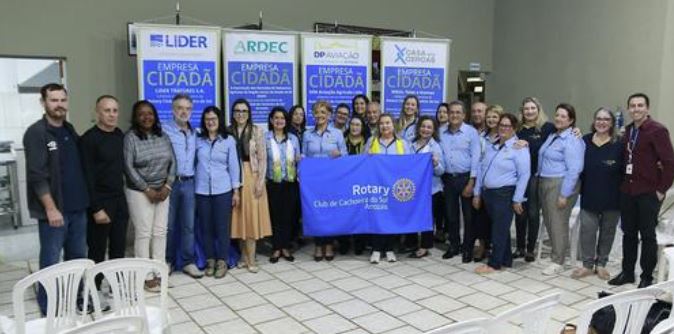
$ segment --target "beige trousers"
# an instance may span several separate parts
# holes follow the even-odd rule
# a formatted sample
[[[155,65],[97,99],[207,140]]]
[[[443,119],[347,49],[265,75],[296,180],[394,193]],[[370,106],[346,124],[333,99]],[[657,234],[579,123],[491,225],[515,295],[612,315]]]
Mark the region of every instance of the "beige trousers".
[[[538,192],[540,204],[542,208],[543,220],[551,241],[552,248],[551,257],[552,262],[562,265],[564,264],[566,254],[569,249],[569,221],[572,210],[578,198],[579,184],[576,185],[573,195],[567,198],[567,204],[565,208],[560,209],[557,205],[561,190],[561,186],[563,178],[545,178],[541,177],[539,183],[539,188]]]
[[[132,190],[127,188],[125,192],[129,210],[129,216],[134,228],[135,233],[134,244],[134,256],[141,258],[152,258],[164,262],[166,249],[169,202],[168,198],[162,202],[158,203],[151,203],[143,192]]]

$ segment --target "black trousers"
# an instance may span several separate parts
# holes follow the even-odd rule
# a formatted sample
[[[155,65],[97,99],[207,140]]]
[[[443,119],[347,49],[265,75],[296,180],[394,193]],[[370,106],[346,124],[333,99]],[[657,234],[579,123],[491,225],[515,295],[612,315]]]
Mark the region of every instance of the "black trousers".
[[[442,178],[443,182],[443,189],[445,200],[446,223],[450,246],[458,249],[461,244],[460,227],[460,220],[461,213],[463,214],[464,228],[464,243],[463,251],[472,251],[475,239],[474,232],[474,228],[472,218],[472,197],[465,197],[461,195],[463,191],[470,179],[470,173],[464,173],[462,174],[443,174]],[[469,244],[472,240],[473,244]]]
[[[487,212],[486,207],[483,205],[477,210],[473,208],[473,212],[472,213],[473,217],[474,231],[474,239],[479,239],[485,241],[486,245],[490,243],[491,238],[492,220]]]
[[[435,193],[432,197],[432,203],[433,217],[435,230],[441,233],[446,233],[446,223],[445,204],[445,200],[444,195],[442,191]]]
[[[284,181],[279,183],[268,181],[266,185],[267,189],[269,207],[272,229],[272,244],[273,250],[290,249],[290,245],[293,235],[294,226],[297,225],[296,217],[297,203],[299,199],[299,188],[297,182],[288,182]]]
[[[109,259],[123,258],[125,255],[127,229],[129,217],[127,202],[124,196],[106,200],[103,204],[103,208],[111,220],[110,224],[96,224],[92,214],[88,215],[87,241],[88,249],[88,258],[97,263],[105,261],[107,251]],[[103,276],[96,278],[96,285],[99,286]]]
[[[634,196],[623,193],[621,195],[621,210],[622,228],[624,233],[623,238],[623,253],[622,268],[623,272],[629,275],[634,273],[638,252],[639,236],[641,240],[641,254],[640,263],[642,270],[641,279],[652,279],[652,275],[657,261],[657,243],[655,230],[658,220],[658,214],[660,209],[661,203],[658,199],[656,193],[651,193],[636,195]]]
[[[516,245],[517,249],[526,249],[527,252],[533,253],[534,251],[538,236],[540,225],[540,213],[541,207],[538,195],[538,190],[539,178],[533,175],[529,180],[525,196],[527,197],[527,201],[523,203],[524,212],[520,215],[516,215]]]
[[[347,250],[349,249],[353,239],[353,246],[355,250],[362,250],[366,247],[369,235],[363,234],[358,234],[356,235],[343,235],[336,238],[339,244],[340,251],[345,248]]]
[[[379,234],[377,235],[371,235],[372,249],[374,251],[378,251],[384,253],[388,251],[393,251],[394,246],[395,244],[396,234]]]

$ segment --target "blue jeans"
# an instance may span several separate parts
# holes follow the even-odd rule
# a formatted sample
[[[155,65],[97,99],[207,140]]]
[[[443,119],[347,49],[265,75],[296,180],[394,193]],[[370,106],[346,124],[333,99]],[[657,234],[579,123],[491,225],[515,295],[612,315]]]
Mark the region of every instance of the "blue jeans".
[[[51,227],[47,220],[39,220],[38,229],[40,244],[39,267],[42,269],[58,263],[61,257],[61,251],[64,250],[64,259],[65,261],[87,257],[86,235],[87,225],[87,221],[86,210],[67,213],[63,213],[63,225],[59,227]],[[40,286],[38,293],[37,300],[42,314],[46,316],[47,306],[47,298],[45,290]]]
[[[228,252],[230,241],[230,231],[232,211],[232,191],[226,193],[215,195],[196,195],[197,212],[202,233],[204,251],[207,259],[228,260]]]
[[[195,215],[195,191],[194,178],[182,181],[175,180],[170,197],[167,237],[167,247],[166,251],[167,263],[173,264],[178,252],[181,260],[177,262],[183,267],[187,265],[195,262],[195,254],[194,247],[195,239],[194,235]],[[175,248],[178,240],[180,241],[180,251]],[[176,230],[180,230],[178,235]]]
[[[515,186],[507,186],[499,188],[484,190],[482,196],[485,208],[492,222],[491,236],[492,246],[492,252],[487,265],[498,270],[503,266],[508,267],[512,267],[511,239],[510,234],[510,228],[514,213],[512,206],[513,204],[512,198],[515,190]]]

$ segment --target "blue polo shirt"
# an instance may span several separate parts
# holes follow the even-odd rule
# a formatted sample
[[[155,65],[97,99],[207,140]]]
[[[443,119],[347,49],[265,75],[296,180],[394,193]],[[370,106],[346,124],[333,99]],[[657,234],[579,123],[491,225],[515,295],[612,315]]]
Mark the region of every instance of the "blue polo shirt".
[[[550,134],[539,150],[538,176],[546,178],[563,178],[561,189],[561,196],[568,197],[572,195],[584,166],[585,143],[581,138],[577,138],[572,132],[573,130],[569,128],[558,134]]]
[[[525,201],[524,196],[530,176],[530,152],[526,149],[517,149],[513,147],[518,138],[513,136],[502,145],[498,142],[487,145],[484,158],[480,164],[476,185],[474,189],[474,195],[479,196],[484,189],[496,189],[508,186],[516,186],[513,198],[513,202],[520,203]]]
[[[201,195],[217,195],[229,192],[241,186],[241,175],[239,161],[234,137],[229,135],[226,139],[219,135],[214,141],[204,137],[197,138],[197,161],[195,179],[195,193]]]
[[[476,177],[480,158],[481,148],[480,137],[477,131],[471,126],[463,123],[457,131],[453,132],[449,126],[446,131],[441,133],[440,144],[443,153],[445,169],[446,173],[465,173],[469,172],[471,177]]]
[[[163,124],[163,130],[165,134],[167,134],[171,142],[175,156],[176,162],[176,175],[185,177],[194,176],[195,174],[196,137],[195,131],[190,127],[188,131],[182,130],[176,123],[174,119]]]
[[[302,148],[302,154],[307,157],[330,157],[330,152],[336,149],[340,152],[341,156],[346,156],[348,153],[342,132],[330,126],[329,126],[320,134],[315,128],[304,132]]]

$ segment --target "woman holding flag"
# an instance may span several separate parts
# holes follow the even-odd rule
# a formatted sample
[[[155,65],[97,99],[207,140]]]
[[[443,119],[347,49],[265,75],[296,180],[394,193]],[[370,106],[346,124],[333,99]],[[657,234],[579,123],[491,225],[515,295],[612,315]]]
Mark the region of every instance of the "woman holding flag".
[[[432,205],[433,217],[435,221],[443,218],[444,212],[437,206],[443,202],[437,199],[442,193],[443,186],[440,177],[444,172],[442,151],[438,143],[437,124],[431,116],[421,116],[419,119],[412,147],[415,153],[423,154],[424,153],[431,153],[433,166],[432,192],[433,196]],[[419,248],[408,256],[411,258],[421,258],[430,255],[430,250],[433,246],[433,230],[427,231],[421,233],[421,243]]]
[[[332,107],[327,101],[319,100],[312,107],[312,112],[315,123],[314,129],[304,132],[302,148],[302,155],[306,157],[327,158],[336,158],[347,155],[347,149],[342,132],[329,126],[328,123],[329,119],[332,114]],[[315,245],[314,260],[318,262],[324,259],[330,261],[334,259],[334,252],[333,247],[334,237],[315,237]]]
[[[385,113],[380,116],[378,124],[378,136],[371,137],[366,143],[364,153],[369,154],[410,154],[414,151],[406,140],[396,135],[395,131],[393,115]],[[371,239],[373,248],[372,254],[369,261],[374,264],[379,263],[382,253],[385,253],[388,262],[396,262],[397,260],[393,251],[395,236],[388,234],[382,234],[378,235],[373,235]]]
[[[297,181],[297,163],[300,157],[300,150],[299,141],[296,136],[288,132],[289,116],[283,107],[279,106],[272,109],[268,118],[268,131],[265,136],[267,155],[267,161],[266,186],[269,199],[269,207],[272,229],[272,243],[273,251],[269,261],[276,264],[281,256],[291,263],[294,259],[290,252],[290,244],[292,237],[292,233],[297,215],[296,211],[299,198],[299,189]]]

